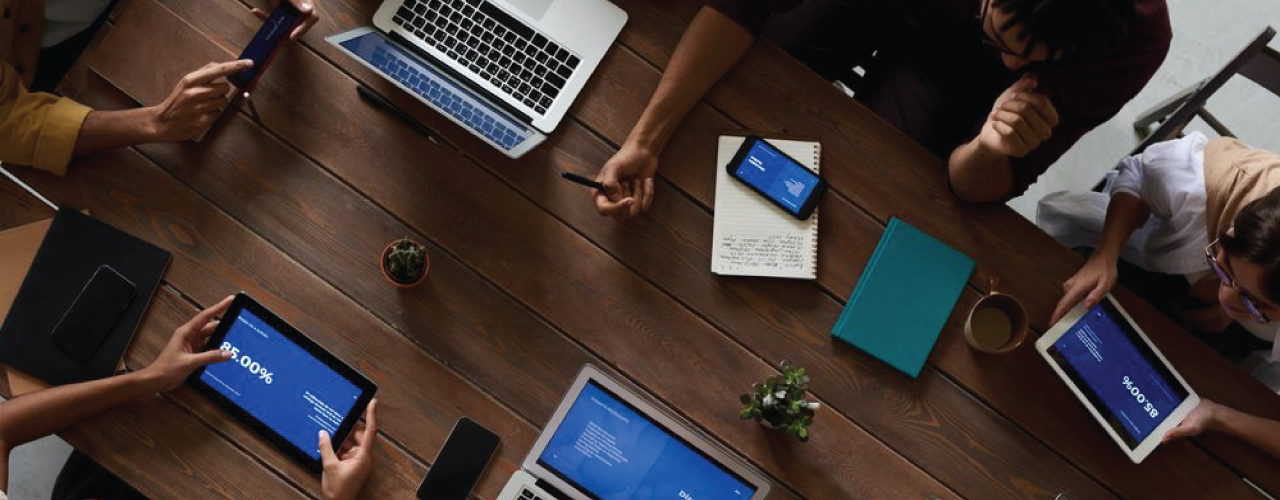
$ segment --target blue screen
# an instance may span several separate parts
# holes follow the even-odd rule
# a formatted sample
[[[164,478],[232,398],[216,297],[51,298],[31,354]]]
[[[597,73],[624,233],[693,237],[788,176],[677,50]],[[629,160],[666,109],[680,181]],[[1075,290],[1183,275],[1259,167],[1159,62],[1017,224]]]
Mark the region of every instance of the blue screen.
[[[757,140],[738,166],[735,172],[737,177],[760,190],[793,212],[798,214],[818,182],[818,178],[809,170],[786,156],[762,140]]]
[[[747,500],[754,494],[755,489],[652,421],[643,416],[593,382],[587,384],[574,402],[539,458],[539,463],[592,497],[604,500]]]
[[[297,19],[299,14],[291,5],[285,2],[275,9],[240,56],[239,60],[248,59],[254,61],[254,66],[250,69],[231,75],[229,81],[238,87],[244,87],[255,75],[261,71],[268,62],[267,60],[275,48],[285,37]]]
[[[242,310],[223,339],[220,348],[232,351],[234,356],[230,361],[208,365],[199,379],[272,429],[300,449],[318,459],[318,432],[325,429],[332,437],[362,393],[359,388],[315,358],[301,347],[278,332],[248,310]]]
[[[1088,311],[1048,349],[1051,355],[1129,446],[1134,449],[1189,396],[1186,391],[1109,300],[1103,300]]]

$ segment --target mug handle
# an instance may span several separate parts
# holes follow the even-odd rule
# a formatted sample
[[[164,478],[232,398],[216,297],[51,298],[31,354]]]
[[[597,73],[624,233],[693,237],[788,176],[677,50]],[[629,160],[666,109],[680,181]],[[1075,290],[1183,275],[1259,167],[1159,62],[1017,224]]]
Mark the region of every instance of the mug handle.
[[[1000,283],[1000,277],[998,276],[994,275],[989,277],[989,290],[987,295],[993,295],[998,293],[998,287]]]

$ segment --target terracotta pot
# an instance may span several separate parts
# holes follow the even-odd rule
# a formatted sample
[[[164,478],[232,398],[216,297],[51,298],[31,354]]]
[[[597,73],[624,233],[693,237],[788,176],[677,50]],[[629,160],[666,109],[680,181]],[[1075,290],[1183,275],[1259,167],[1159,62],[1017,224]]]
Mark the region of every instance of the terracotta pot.
[[[410,283],[402,283],[394,279],[388,271],[386,263],[393,246],[401,240],[397,240],[388,244],[380,255],[378,262],[378,266],[386,280],[394,286],[404,289],[413,288],[422,283],[425,279],[430,268],[430,255],[424,253],[424,266],[422,272],[416,280]]]

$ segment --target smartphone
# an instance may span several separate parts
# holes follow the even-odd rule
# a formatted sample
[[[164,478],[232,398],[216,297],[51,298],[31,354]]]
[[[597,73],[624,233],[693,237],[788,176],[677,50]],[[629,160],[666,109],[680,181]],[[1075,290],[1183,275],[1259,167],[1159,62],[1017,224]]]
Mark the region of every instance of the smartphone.
[[[56,325],[52,333],[52,341],[55,346],[72,358],[82,362],[88,361],[131,303],[136,294],[136,285],[109,266],[103,265],[98,268]]]
[[[814,172],[759,136],[748,136],[726,168],[730,176],[744,183],[797,219],[806,220],[810,217],[828,188],[827,182]]]
[[[499,437],[484,427],[463,416],[457,421],[449,437],[430,468],[417,491],[417,498],[423,500],[466,500],[499,446]]]
[[[243,91],[249,91],[264,72],[267,66],[279,51],[288,35],[302,22],[302,13],[287,0],[280,3],[241,54],[238,59],[251,59],[254,63],[252,68],[228,76],[228,81]]]

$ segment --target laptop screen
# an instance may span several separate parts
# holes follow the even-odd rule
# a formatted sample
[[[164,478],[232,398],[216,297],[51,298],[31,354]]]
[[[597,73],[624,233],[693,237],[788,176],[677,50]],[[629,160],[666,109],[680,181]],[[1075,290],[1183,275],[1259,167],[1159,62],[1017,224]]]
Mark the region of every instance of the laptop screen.
[[[538,459],[539,464],[590,497],[601,500],[747,500],[756,492],[754,487],[657,423],[649,419],[593,381],[589,381],[581,391]]]

